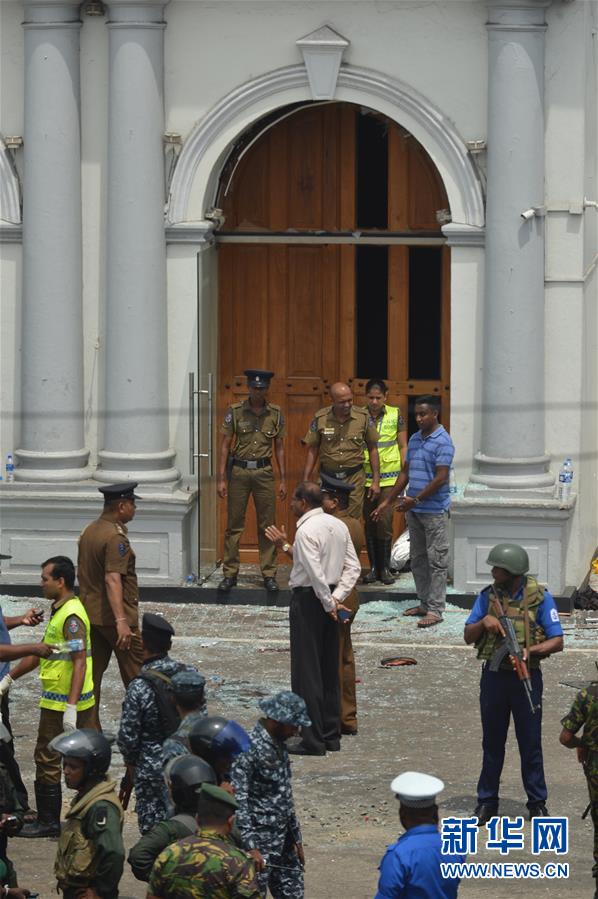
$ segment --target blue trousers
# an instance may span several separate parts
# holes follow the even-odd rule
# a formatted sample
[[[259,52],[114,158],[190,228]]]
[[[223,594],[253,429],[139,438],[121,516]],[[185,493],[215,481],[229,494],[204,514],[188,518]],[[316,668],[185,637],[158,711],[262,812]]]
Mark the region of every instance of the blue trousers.
[[[492,673],[486,663],[482,670],[480,686],[480,704],[483,735],[483,763],[477,790],[479,803],[498,803],[500,779],[504,763],[505,749],[510,719],[512,714],[520,754],[522,781],[528,797],[528,806],[547,800],[547,790],[544,773],[541,739],[541,707],[536,710],[535,715],[531,713],[525,691],[515,672],[502,670]],[[531,670],[531,681],[534,705],[541,706],[543,683],[540,668]]]

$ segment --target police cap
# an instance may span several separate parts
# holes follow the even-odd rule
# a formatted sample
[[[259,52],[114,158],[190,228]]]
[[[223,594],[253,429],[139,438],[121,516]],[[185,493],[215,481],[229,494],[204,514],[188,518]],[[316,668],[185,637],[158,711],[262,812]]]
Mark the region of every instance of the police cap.
[[[199,798],[218,802],[231,808],[231,813],[237,810],[238,806],[238,802],[232,794],[225,790],[213,784],[204,783],[195,791],[199,794]]]
[[[177,673],[173,676],[171,681],[173,692],[175,696],[188,697],[199,696],[203,694],[205,688],[206,680],[204,676],[194,669],[187,669]]]
[[[283,690],[272,696],[264,699],[259,702],[259,707],[265,714],[269,718],[279,723],[288,725],[309,727],[311,723],[304,700],[298,695],[290,691]]]
[[[391,789],[403,805],[410,808],[427,808],[436,804],[437,795],[444,790],[444,783],[439,778],[422,773],[409,771],[398,776],[391,782]]]
[[[138,485],[138,482],[126,482],[124,483],[109,485],[97,488],[104,496],[105,502],[111,502],[119,499],[134,500],[142,498],[133,492]]]
[[[270,382],[274,375],[274,372],[265,370],[253,369],[248,369],[243,372],[247,378],[247,382],[249,387],[265,389],[269,387]]]
[[[321,488],[322,492],[332,495],[349,496],[351,492],[355,489],[354,485],[330,476],[322,472],[320,474]]]
[[[150,613],[144,613],[142,621],[142,632],[166,639],[175,635],[175,631],[171,624],[162,616]]]

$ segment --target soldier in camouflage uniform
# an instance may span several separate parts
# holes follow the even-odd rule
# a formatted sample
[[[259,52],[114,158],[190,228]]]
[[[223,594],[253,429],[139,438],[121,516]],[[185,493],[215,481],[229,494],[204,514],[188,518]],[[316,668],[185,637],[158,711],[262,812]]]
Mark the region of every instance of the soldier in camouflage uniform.
[[[186,755],[173,759],[167,766],[165,775],[170,787],[170,794],[173,806],[173,816],[157,824],[132,847],[128,857],[134,876],[139,880],[148,881],[156,859],[164,849],[181,839],[197,833],[198,827],[195,816],[198,798],[196,794],[199,787],[205,783],[216,784],[217,779],[214,770],[207,762],[193,755]]]
[[[594,899],[598,899],[598,682],[592,682],[589,686],[578,693],[569,712],[561,721],[563,729],[560,735],[560,742],[568,748],[576,748],[578,760],[583,764],[584,773],[587,781],[592,819],[594,828],[593,876],[597,881]],[[583,731],[581,737],[574,736],[583,726]]]
[[[261,899],[253,862],[246,854],[235,846],[230,837],[237,805],[236,799],[228,792],[214,785],[205,784],[200,788],[197,812],[197,820],[201,830],[197,835],[185,838],[171,845],[158,856],[150,877],[147,899],[203,899],[208,896],[212,899]]]
[[[304,899],[303,875],[304,855],[300,827],[295,811],[292,792],[290,763],[285,741],[296,734],[300,727],[309,727],[311,723],[304,700],[296,694],[289,691],[282,691],[258,703],[266,717],[260,720],[251,732],[251,748],[237,757],[232,770],[232,781],[239,806],[237,814],[237,825],[247,849],[256,862],[263,897],[269,888],[274,899]]]
[[[167,731],[154,686],[145,677],[153,677],[168,685],[176,673],[188,667],[170,658],[168,654],[174,629],[163,617],[147,613],[143,617],[142,631],[143,661],[140,675],[132,680],[128,687],[123,704],[121,721],[117,741],[126,766],[135,786],[137,812],[140,832],[145,834],[157,823],[168,817],[162,769],[162,747]]]
[[[172,679],[172,686],[175,703],[182,722],[175,732],[164,742],[162,750],[162,762],[164,768],[173,758],[191,752],[188,736],[195,722],[207,717],[208,713],[205,697],[205,677],[195,670],[184,670],[175,675]]]

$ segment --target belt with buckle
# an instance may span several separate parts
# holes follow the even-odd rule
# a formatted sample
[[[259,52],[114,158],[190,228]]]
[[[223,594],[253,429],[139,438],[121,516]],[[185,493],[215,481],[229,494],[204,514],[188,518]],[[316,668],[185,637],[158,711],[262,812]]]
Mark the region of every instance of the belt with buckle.
[[[321,469],[324,474],[342,481],[347,479],[347,478],[363,469],[363,465],[360,464],[355,466],[337,471],[334,471],[326,469]]]
[[[271,459],[245,460],[240,460],[233,457],[233,465],[240,467],[244,469],[248,469],[252,470],[261,469],[266,467],[271,466]]]

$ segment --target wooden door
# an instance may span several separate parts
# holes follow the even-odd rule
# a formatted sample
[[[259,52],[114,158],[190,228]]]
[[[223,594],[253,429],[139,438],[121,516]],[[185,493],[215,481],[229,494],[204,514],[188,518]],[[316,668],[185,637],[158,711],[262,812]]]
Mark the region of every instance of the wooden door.
[[[354,301],[345,269],[351,271],[352,248],[323,245],[318,246],[228,245],[219,246],[220,296],[220,330],[231,337],[220,344],[219,415],[221,421],[228,405],[247,397],[246,380],[242,373],[246,367],[266,368],[275,371],[269,394],[270,401],[282,406],[287,428],[286,451],[287,479],[290,492],[302,477],[306,451],[301,443],[315,411],[328,402],[328,386],[340,377],[338,373],[348,366],[344,343],[349,332],[342,324],[344,308]],[[243,540],[243,561],[257,561],[257,538],[252,504]],[[277,524],[285,524],[288,534],[295,531],[288,500],[277,504]],[[226,523],[222,515],[222,531]]]
[[[327,388],[337,380],[349,381],[359,404],[369,377],[384,377],[390,388],[389,401],[400,405],[407,416],[410,402],[417,394],[434,393],[441,397],[443,423],[448,424],[450,358],[449,250],[444,246],[435,212],[448,206],[442,183],[429,156],[411,135],[394,123],[376,116],[383,133],[386,171],[384,220],[368,230],[360,221],[365,159],[361,131],[363,110],[348,104],[317,104],[298,110],[258,135],[249,134],[240,146],[239,160],[231,159],[223,175],[220,201],[227,221],[218,235],[219,302],[219,422],[229,404],[247,396],[243,369],[254,367],[275,370],[269,400],[282,406],[287,424],[286,457],[289,492],[302,477],[306,452],[301,442],[315,411],[329,402]],[[367,311],[369,299],[357,282],[358,254],[368,236],[385,248],[384,320],[365,321],[365,331],[357,329],[358,309]],[[439,244],[428,251],[436,270],[434,314],[438,320],[433,364],[429,371],[418,364],[419,351],[413,322],[426,322],[426,285],[417,285],[418,272],[426,270],[424,236]],[[241,553],[242,562],[258,561],[254,511],[250,504]],[[383,357],[374,352],[365,366],[359,341],[374,344],[383,330],[386,340]],[[289,535],[295,532],[288,501],[277,503],[277,524],[285,523]],[[221,540],[227,516],[220,514]]]

